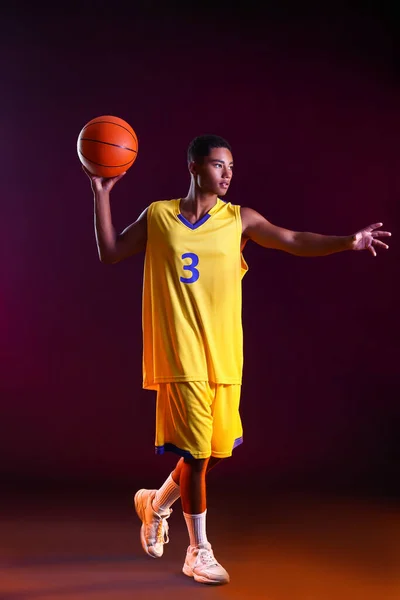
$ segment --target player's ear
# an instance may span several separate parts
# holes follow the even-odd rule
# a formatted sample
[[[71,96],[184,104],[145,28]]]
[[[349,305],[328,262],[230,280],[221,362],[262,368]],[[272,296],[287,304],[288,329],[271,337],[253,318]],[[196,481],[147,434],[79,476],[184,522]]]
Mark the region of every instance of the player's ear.
[[[197,173],[196,165],[195,161],[191,161],[188,163],[188,167],[189,171],[192,175],[196,175]]]

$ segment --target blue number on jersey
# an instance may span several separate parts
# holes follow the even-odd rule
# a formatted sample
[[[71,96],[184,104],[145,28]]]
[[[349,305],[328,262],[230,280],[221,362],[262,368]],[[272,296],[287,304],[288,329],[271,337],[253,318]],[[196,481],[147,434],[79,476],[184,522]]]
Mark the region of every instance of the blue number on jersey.
[[[193,274],[190,278],[180,277],[180,281],[187,284],[196,282],[199,278],[200,275],[198,270],[196,268],[199,262],[199,259],[197,255],[193,253],[184,253],[181,258],[184,259],[188,258],[192,260],[191,264],[187,265],[183,265],[183,269],[189,271]]]

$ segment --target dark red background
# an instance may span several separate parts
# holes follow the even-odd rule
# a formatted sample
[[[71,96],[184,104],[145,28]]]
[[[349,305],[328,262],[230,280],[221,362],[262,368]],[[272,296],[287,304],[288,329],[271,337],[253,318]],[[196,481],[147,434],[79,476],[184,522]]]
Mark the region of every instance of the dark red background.
[[[126,227],[153,200],[184,196],[190,183],[185,162],[187,145],[195,135],[214,132],[227,138],[233,146],[236,172],[228,200],[255,208],[274,223],[293,229],[345,235],[376,221],[397,234],[399,178],[399,66],[393,14],[371,9],[350,11],[341,7],[297,11],[284,4],[263,14],[246,2],[246,9],[223,4],[168,5],[168,9],[152,3],[128,11],[116,4],[88,3],[86,9],[22,7],[3,15],[1,124],[2,138],[1,294],[0,467],[2,481],[96,483],[160,482],[169,471],[174,458],[154,456],[154,393],[141,390],[141,291],[143,256],[111,267],[98,262],[93,230],[92,193],[76,154],[76,137],[87,120],[106,113],[121,116],[133,126],[139,136],[139,156],[134,166],[111,194],[116,228]],[[324,258],[303,259],[248,244],[244,253],[251,269],[244,281],[245,362],[242,403],[245,442],[220,473],[238,480],[258,473],[264,482],[293,481],[367,484],[379,489],[392,487],[399,457],[399,341],[398,241],[394,235],[390,250],[374,258],[368,253],[345,253]]]

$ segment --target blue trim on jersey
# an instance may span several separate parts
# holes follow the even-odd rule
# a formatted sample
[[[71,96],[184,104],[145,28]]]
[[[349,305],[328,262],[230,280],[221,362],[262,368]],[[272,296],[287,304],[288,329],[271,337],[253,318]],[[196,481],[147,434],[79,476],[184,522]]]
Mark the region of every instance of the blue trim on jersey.
[[[194,224],[190,223],[183,215],[179,214],[177,215],[179,219],[184,225],[193,230],[196,229],[206,222],[211,216],[211,215],[207,213],[207,214],[202,217],[199,221]]]
[[[185,458],[194,458],[191,454],[190,452],[181,449],[171,443],[165,443],[164,445],[160,446],[155,446],[155,450],[156,454],[164,454],[164,452],[169,451],[173,452]]]

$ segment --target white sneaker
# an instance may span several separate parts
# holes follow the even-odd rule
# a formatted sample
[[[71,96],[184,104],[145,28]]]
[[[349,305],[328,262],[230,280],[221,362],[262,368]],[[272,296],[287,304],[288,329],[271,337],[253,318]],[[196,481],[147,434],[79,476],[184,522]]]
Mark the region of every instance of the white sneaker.
[[[136,512],[142,523],[140,534],[141,542],[143,548],[148,555],[155,558],[159,558],[163,555],[164,545],[169,542],[168,532],[169,530],[167,520],[172,512],[172,508],[168,508],[168,512],[161,514],[156,513],[152,507],[152,502],[157,490],[151,490],[141,489],[134,495],[134,504]]]
[[[208,543],[195,546],[188,546],[185,562],[182,570],[185,575],[193,577],[197,582],[209,584],[219,584],[228,583],[230,579],[229,575],[225,569],[218,563],[214,556],[211,545]]]

